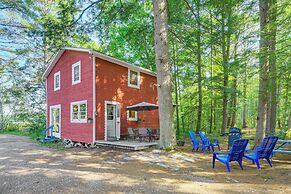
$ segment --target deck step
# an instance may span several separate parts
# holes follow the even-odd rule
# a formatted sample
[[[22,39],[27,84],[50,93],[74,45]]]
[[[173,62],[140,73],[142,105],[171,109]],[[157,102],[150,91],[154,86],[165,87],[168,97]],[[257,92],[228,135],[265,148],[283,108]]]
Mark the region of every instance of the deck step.
[[[135,151],[147,149],[150,147],[158,145],[157,144],[157,142],[145,142],[127,141],[108,141],[100,140],[95,142],[96,145],[101,146],[115,148],[130,150],[135,150]]]

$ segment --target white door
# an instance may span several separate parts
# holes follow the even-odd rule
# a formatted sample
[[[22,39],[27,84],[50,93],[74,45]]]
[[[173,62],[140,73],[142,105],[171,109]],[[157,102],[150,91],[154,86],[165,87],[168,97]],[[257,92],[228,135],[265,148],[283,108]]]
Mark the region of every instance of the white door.
[[[120,107],[118,103],[107,103],[106,106],[106,122],[107,140],[119,140],[120,138]]]
[[[53,133],[52,135],[56,137],[60,138],[61,124],[61,106],[59,105],[55,105],[57,106],[51,106],[50,109],[50,126],[53,125]]]

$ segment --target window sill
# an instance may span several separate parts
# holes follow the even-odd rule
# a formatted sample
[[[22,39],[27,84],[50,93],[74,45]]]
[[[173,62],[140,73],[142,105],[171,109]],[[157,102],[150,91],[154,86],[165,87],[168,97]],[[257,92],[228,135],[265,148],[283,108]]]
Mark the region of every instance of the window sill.
[[[71,121],[71,123],[87,123],[87,118],[86,120],[78,121]]]
[[[128,84],[128,88],[129,87],[137,89],[140,89],[140,86],[138,85],[139,86],[135,85]]]
[[[139,120],[135,119],[126,119],[129,121],[133,122],[137,122]]]
[[[72,82],[72,85],[76,85],[82,82],[80,81],[76,81],[78,82]]]

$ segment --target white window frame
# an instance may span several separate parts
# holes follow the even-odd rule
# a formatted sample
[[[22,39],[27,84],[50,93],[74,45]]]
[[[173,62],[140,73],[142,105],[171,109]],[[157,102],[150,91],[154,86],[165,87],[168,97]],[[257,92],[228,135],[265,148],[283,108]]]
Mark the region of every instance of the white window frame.
[[[134,88],[140,89],[140,72],[139,71],[128,68],[128,86]],[[137,79],[137,85],[134,85],[130,83],[130,72],[132,71],[137,73],[137,77],[138,81]]]
[[[75,63],[72,65],[72,85],[73,85],[77,84],[81,82],[81,61],[79,61]],[[75,81],[74,78],[74,68],[77,66],[79,66],[79,80]]]
[[[137,112],[138,111],[134,111],[135,113],[135,117],[133,118],[128,117],[130,116],[129,111],[128,109],[127,111],[127,120],[130,121],[138,121]]]
[[[87,123],[88,110],[87,101],[88,100],[85,100],[81,101],[71,102],[70,107],[70,119],[71,123]],[[73,105],[78,105],[78,112],[80,109],[80,104],[86,104],[86,114],[85,119],[73,119],[72,112],[73,114]],[[78,116],[79,118],[79,113]]]
[[[54,91],[60,90],[61,86],[61,80],[60,71],[59,71],[55,73],[54,76]],[[56,87],[56,79],[57,75],[59,78],[59,87]]]

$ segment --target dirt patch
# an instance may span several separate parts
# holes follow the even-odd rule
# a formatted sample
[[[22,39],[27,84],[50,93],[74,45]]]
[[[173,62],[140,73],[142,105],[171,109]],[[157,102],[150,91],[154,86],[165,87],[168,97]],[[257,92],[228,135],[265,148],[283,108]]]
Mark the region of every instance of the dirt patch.
[[[136,152],[119,150],[113,150],[108,148],[88,149],[75,148],[67,150],[59,150],[38,145],[26,137],[10,135],[0,135],[0,193],[107,193],[219,193],[291,193],[291,164],[289,156],[276,156],[273,160],[274,167],[270,168],[265,161],[261,162],[262,169],[259,171],[250,161],[244,160],[244,166],[245,170],[240,170],[239,165],[235,163],[231,163],[231,173],[227,173],[225,166],[217,162],[216,168],[212,169],[211,163],[212,159],[212,154],[192,153],[190,145],[186,145],[180,152],[175,152],[169,153],[156,150],[149,150],[140,152]]]

